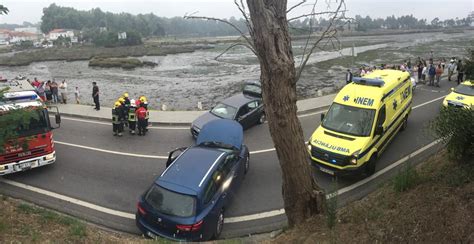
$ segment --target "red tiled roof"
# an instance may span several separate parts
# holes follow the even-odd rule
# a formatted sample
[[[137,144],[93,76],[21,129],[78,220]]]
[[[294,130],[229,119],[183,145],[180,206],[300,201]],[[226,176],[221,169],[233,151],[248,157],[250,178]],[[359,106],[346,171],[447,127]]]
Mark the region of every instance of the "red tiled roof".
[[[68,30],[62,29],[54,29],[49,32],[50,33],[58,33],[65,32]]]

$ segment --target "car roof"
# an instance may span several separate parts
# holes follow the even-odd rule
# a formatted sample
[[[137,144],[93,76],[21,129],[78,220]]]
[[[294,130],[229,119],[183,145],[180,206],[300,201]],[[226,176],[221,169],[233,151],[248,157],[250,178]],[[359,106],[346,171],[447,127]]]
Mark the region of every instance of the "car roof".
[[[209,176],[217,163],[226,153],[225,152],[215,148],[210,148],[199,146],[194,146],[189,148],[185,151],[163,172],[161,176],[156,179],[155,183],[173,191],[189,194],[197,195],[201,191],[203,184]],[[180,187],[173,187],[174,184]],[[186,191],[184,188],[192,191]]]
[[[224,101],[220,102],[234,107],[239,108],[244,105],[252,101],[259,100],[261,99],[255,97],[247,96],[243,94],[237,94],[235,95],[223,100]]]
[[[221,143],[225,145],[239,150],[242,148],[243,136],[243,129],[240,123],[236,122],[235,120],[223,119],[219,119],[208,122],[204,125],[199,134],[196,140],[196,144],[199,145],[205,143]]]

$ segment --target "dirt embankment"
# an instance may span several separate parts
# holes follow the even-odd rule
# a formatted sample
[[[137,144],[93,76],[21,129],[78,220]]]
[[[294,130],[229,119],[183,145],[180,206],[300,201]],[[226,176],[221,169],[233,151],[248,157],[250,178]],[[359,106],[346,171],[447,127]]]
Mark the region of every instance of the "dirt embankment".
[[[416,169],[404,169],[389,183],[363,199],[338,210],[335,227],[331,229],[327,228],[328,216],[320,216],[310,220],[307,224],[285,232],[274,239],[265,242],[270,243],[409,243],[474,243],[474,164],[458,164],[447,159],[446,153],[443,152],[430,158]]]
[[[70,48],[64,47],[58,47],[24,51],[15,53],[11,56],[4,56],[0,57],[0,65],[9,66],[19,66],[28,65],[34,62],[51,61],[65,60],[67,61],[88,60],[94,57],[109,58],[151,56],[162,56],[170,54],[189,53],[198,50],[211,48],[210,46],[200,45],[179,45],[181,46],[173,45],[144,44],[144,45],[108,48],[89,46],[74,46]]]

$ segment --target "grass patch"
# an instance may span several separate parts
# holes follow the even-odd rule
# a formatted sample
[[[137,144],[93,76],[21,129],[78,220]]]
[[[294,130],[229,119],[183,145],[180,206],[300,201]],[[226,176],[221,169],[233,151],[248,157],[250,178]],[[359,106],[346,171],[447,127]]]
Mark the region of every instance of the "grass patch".
[[[90,60],[88,65],[91,67],[110,68],[114,68],[116,67],[126,69],[132,69],[145,66],[150,67],[155,67],[157,64],[153,62],[147,61],[142,61],[138,59],[134,58],[94,58]]]
[[[408,190],[415,186],[416,186],[419,181],[419,176],[417,172],[412,166],[410,163],[408,163],[401,169],[400,169],[398,173],[393,180],[393,189],[397,192],[403,192]]]

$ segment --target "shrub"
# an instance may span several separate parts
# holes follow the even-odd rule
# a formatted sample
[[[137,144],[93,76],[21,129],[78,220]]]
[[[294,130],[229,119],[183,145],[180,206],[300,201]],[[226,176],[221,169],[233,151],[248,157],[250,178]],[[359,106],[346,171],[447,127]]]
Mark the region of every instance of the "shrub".
[[[450,106],[442,108],[437,118],[431,122],[430,127],[434,134],[441,139],[447,145],[447,149],[450,157],[457,160],[468,162],[472,162],[474,157],[474,110],[470,109],[460,108]]]
[[[393,182],[394,190],[397,192],[403,192],[415,186],[419,181],[419,176],[417,172],[412,166],[409,162],[401,169],[395,177]]]

